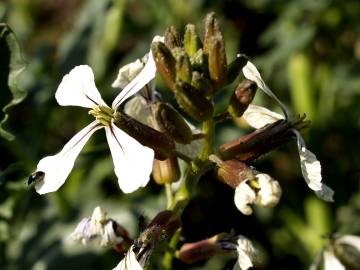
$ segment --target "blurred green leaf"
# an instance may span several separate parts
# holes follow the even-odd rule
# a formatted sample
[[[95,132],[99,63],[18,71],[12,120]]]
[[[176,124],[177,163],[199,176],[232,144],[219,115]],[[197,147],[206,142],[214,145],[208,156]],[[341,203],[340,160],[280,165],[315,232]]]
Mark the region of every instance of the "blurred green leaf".
[[[15,35],[8,25],[4,23],[0,23],[0,53],[2,61],[0,67],[0,79],[2,82],[7,81],[7,85],[5,84],[0,84],[0,93],[2,94],[6,91],[10,91],[12,96],[12,100],[3,107],[4,117],[0,123],[0,136],[8,140],[12,140],[15,138],[14,135],[7,131],[3,128],[3,124],[7,121],[9,117],[8,112],[9,108],[20,103],[26,96],[27,94],[26,90],[24,90],[18,87],[18,82],[19,76],[24,69],[26,65],[22,53],[21,48],[17,40]]]

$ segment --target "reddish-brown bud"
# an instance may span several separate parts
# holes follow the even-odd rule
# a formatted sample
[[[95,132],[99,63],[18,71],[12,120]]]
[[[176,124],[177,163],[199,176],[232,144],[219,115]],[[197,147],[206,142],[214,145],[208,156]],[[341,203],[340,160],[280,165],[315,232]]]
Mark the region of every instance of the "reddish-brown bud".
[[[180,34],[176,28],[177,27],[171,26],[165,30],[164,39],[165,45],[170,49],[172,49],[176,47],[182,47],[183,45],[183,43]]]
[[[228,111],[232,117],[241,117],[252,101],[256,93],[256,91],[257,87],[255,82],[245,79],[238,85],[233,94],[230,100],[229,106],[228,107]]]
[[[180,177],[180,170],[177,158],[176,157],[172,157],[164,160],[159,160],[155,159],[153,163],[153,169],[152,174],[154,179],[157,184],[162,185],[168,183],[176,182]]]

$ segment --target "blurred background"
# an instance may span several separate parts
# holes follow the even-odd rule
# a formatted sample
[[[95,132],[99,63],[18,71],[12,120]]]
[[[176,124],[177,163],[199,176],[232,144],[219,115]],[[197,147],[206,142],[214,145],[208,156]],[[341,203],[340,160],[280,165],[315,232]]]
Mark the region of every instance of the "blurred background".
[[[166,207],[165,191],[152,182],[145,188],[125,196],[118,187],[105,137],[102,131],[95,133],[79,157],[66,183],[58,192],[41,196],[26,187],[27,178],[42,156],[56,153],[72,136],[92,119],[83,108],[57,106],[54,94],[63,76],[76,65],[87,64],[94,69],[97,85],[104,99],[109,103],[118,92],[110,86],[121,66],[144,56],[154,35],[162,35],[167,26],[174,25],[180,30],[188,23],[194,23],[201,34],[206,12],[216,11],[222,25],[229,62],[239,53],[246,53],[258,67],[268,85],[295,113],[306,114],[312,125],[303,134],[308,147],[321,160],[323,180],[335,190],[335,202],[330,204],[320,201],[307,186],[302,178],[295,141],[255,161],[256,169],[270,174],[282,184],[283,195],[279,205],[273,209],[256,208],[252,216],[244,216],[234,207],[232,189],[217,181],[210,172],[203,176],[195,196],[183,214],[183,242],[196,241],[231,229],[250,238],[263,250],[265,258],[259,269],[307,269],[330,233],[360,234],[360,30],[360,5],[358,0],[305,0],[293,1],[245,0],[241,1],[181,0],[58,0],[9,0],[0,2],[0,21],[8,23],[16,35],[22,47],[27,67],[17,79],[18,87],[27,93],[27,97],[18,105],[11,108],[5,128],[16,136],[12,142],[0,137],[0,269],[18,270],[23,269],[111,269],[121,260],[121,255],[111,250],[71,243],[67,237],[83,217],[89,216],[97,205],[101,205],[114,218],[136,236],[138,232],[138,219],[142,214],[151,218]],[[175,260],[173,269],[231,269],[236,258],[220,257],[190,266]],[[251,131],[240,120],[235,126],[233,122],[226,122],[217,127],[217,145]],[[6,83],[7,75],[3,73],[5,57],[1,56],[0,109],[13,99]],[[223,91],[217,98],[217,111],[224,111],[235,83]],[[259,91],[254,102],[275,109],[276,104]],[[166,89],[159,79],[158,89],[165,94]],[[5,116],[1,111],[0,120]]]

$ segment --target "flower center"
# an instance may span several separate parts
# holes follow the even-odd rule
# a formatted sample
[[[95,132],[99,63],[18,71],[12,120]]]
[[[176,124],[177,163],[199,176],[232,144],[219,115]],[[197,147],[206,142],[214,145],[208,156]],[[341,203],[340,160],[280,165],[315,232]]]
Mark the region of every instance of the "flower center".
[[[98,106],[89,111],[89,115],[90,114],[96,118],[99,122],[105,126],[110,126],[111,122],[111,121],[113,118],[114,110],[111,108],[107,106],[101,105]]]

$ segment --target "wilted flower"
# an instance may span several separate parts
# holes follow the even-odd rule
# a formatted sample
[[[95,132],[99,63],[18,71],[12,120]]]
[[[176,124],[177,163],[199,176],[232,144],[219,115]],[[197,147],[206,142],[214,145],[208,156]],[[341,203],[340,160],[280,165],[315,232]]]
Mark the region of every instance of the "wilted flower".
[[[143,268],[140,264],[136,258],[136,256],[133,250],[134,246],[131,246],[125,256],[120,262],[113,270],[143,270]]]
[[[74,136],[57,155],[44,157],[37,165],[37,170],[45,173],[44,177],[35,185],[36,191],[40,194],[56,191],[65,181],[73,167],[76,158],[83,147],[93,133],[98,129],[105,128],[106,136],[113,159],[115,170],[121,190],[126,193],[132,192],[141,187],[146,185],[149,180],[149,176],[151,172],[154,155],[154,150],[144,146],[117,127],[114,123],[114,115],[119,107],[125,100],[139,91],[150,81],[155,78],[156,68],[151,52],[149,52],[148,60],[143,68],[119,94],[112,103],[112,108],[108,107],[101,97],[95,85],[93,72],[89,66],[84,65],[75,67],[71,72],[64,77],[57,90],[55,96],[59,104],[63,106],[79,106],[92,109],[88,112],[97,119],[91,123]],[[138,169],[140,163],[142,169]],[[158,40],[157,36],[154,40]]]
[[[321,255],[323,256],[323,260],[324,270],[337,270],[356,269],[360,269],[360,237],[353,235],[343,235],[345,236],[335,237],[329,241],[328,245],[317,255],[314,261],[310,266],[309,270],[315,270],[320,269],[321,259]]]
[[[250,205],[254,203],[260,206],[265,207],[272,207],[276,206],[280,199],[282,191],[279,183],[268,175],[263,173],[259,173],[254,176],[254,179],[248,179],[242,182],[236,187],[235,192],[234,201],[236,206],[243,214],[247,215],[251,215],[253,211]]]
[[[314,190],[317,196],[326,201],[331,202],[333,201],[333,197],[334,191],[322,182],[321,170],[321,166],[320,162],[316,158],[316,157],[311,151],[307,149],[303,139],[300,133],[297,130],[293,129],[291,131],[296,135],[297,139],[298,152],[299,154],[302,174],[304,178],[310,189]],[[264,127],[265,125],[273,123],[281,119],[285,119],[285,117],[260,106],[253,105],[249,105],[248,109],[244,112],[243,117],[247,121],[249,125],[257,129]]]
[[[122,226],[112,219],[108,218],[106,212],[101,209],[100,207],[96,207],[93,212],[92,216],[84,218],[78,225],[74,231],[70,236],[72,240],[81,242],[83,245],[87,245],[90,242],[96,239],[100,239],[100,246],[115,246],[123,242],[123,241],[127,242],[131,241],[131,240],[127,232]]]

